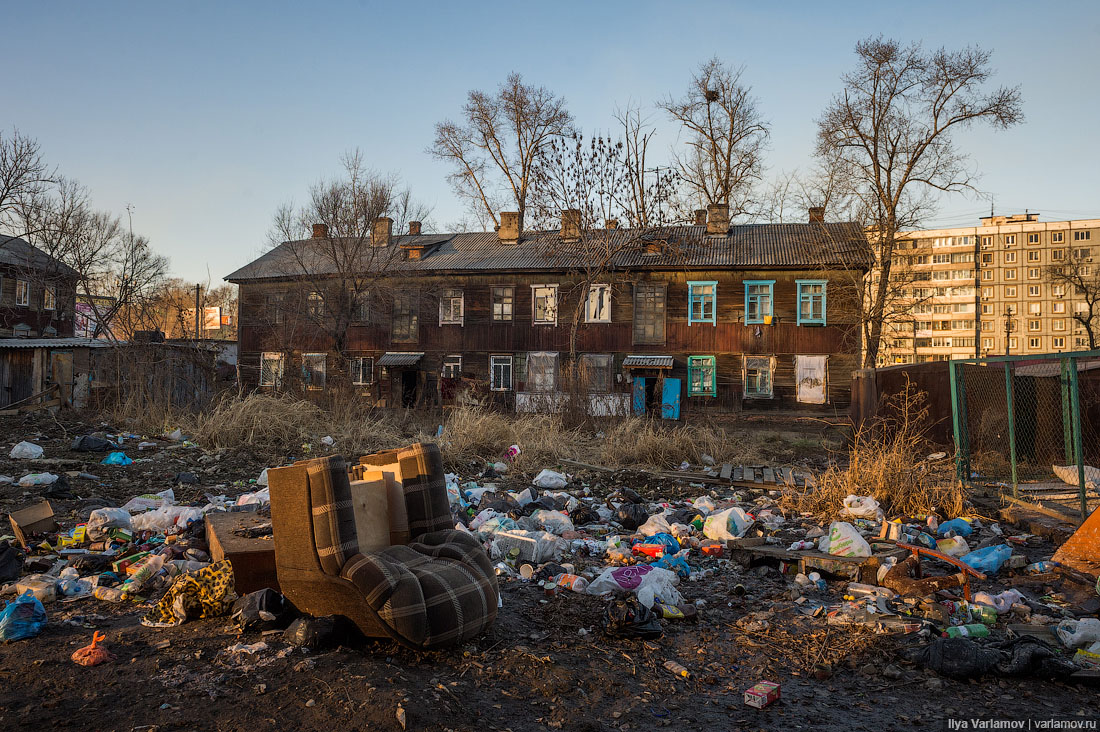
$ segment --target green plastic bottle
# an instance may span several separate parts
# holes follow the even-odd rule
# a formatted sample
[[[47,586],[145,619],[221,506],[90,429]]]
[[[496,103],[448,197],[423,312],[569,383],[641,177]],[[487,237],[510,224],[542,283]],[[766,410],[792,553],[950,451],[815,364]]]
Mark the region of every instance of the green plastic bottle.
[[[950,627],[943,634],[944,637],[957,638],[972,637],[970,638],[987,637],[990,635],[989,627],[984,624],[977,623]]]

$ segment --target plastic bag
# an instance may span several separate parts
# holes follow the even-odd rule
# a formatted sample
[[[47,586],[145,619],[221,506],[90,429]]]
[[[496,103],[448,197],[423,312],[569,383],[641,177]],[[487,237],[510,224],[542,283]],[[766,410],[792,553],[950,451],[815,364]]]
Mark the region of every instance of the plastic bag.
[[[14,641],[33,637],[38,635],[47,621],[47,617],[44,607],[30,590],[8,603],[0,614],[0,641]]]
[[[266,588],[248,594],[238,599],[232,606],[230,618],[242,631],[255,630],[262,631],[282,629],[287,627],[293,618],[293,608],[280,593],[270,588]]]
[[[656,534],[651,535],[644,543],[649,544],[661,544],[665,546],[665,555],[675,554],[680,551],[681,547],[677,538],[670,533],[665,532],[661,532]]]
[[[619,599],[608,605],[603,622],[604,632],[612,637],[642,639],[654,639],[659,637],[664,633],[658,617],[649,607],[645,606],[632,596],[624,599]]]
[[[938,535],[943,536],[949,531],[954,530],[958,536],[967,537],[971,535],[973,531],[971,523],[961,518],[955,518],[940,524],[937,531]]]
[[[25,441],[21,441],[13,447],[10,454],[10,458],[15,459],[36,459],[42,457],[44,450],[38,445]]]
[[[501,559],[507,556],[512,549],[519,549],[519,560],[538,564],[544,562],[558,559],[568,546],[567,541],[546,531],[515,531],[501,531],[495,534],[490,549],[490,556],[494,559]]]
[[[132,464],[133,460],[125,455],[123,452],[112,452],[101,461],[101,464],[106,465],[126,466]]]
[[[117,658],[103,646],[97,645],[107,637],[104,634],[94,630],[92,641],[90,645],[77,649],[71,656],[72,660],[79,665],[86,666],[94,666],[106,662],[114,661]]]
[[[71,445],[71,449],[75,451],[88,452],[105,452],[118,447],[116,444],[107,439],[91,435],[84,435],[74,439]]]
[[[881,520],[884,517],[879,504],[873,497],[865,496],[848,495],[843,502],[844,507],[840,513],[848,516]]]
[[[44,485],[51,485],[59,480],[59,476],[51,473],[34,473],[28,474],[22,477],[19,482],[19,486],[24,487],[30,487]]]
[[[639,526],[637,531],[645,536],[652,536],[660,533],[667,534],[671,534],[672,528],[664,514],[660,513],[649,516],[645,523]]]
[[[852,525],[846,522],[834,522],[830,525],[829,536],[828,553],[835,556],[860,557],[870,557],[872,552],[869,544]]]
[[[683,599],[676,587],[680,581],[676,572],[650,565],[633,565],[624,567],[615,567],[606,569],[590,583],[586,591],[589,594],[597,595],[609,592],[632,592],[641,598],[643,593],[651,597],[659,596],[666,602],[678,605]]]
[[[566,475],[548,469],[544,469],[536,475],[533,481],[533,485],[543,489],[562,489],[567,485],[568,480]]]
[[[1085,618],[1078,620],[1064,620],[1056,627],[1055,631],[1061,643],[1068,648],[1080,648],[1100,640],[1100,619],[1094,618]]]
[[[937,542],[937,550],[944,554],[954,557],[960,557],[969,553],[970,549],[965,539],[961,535],[948,538],[942,539]]]
[[[90,540],[97,540],[105,538],[111,528],[131,529],[131,518],[129,512],[120,508],[108,508],[95,509],[91,512],[86,525],[87,535]]]
[[[529,520],[539,528],[559,536],[568,531],[574,531],[574,526],[569,517],[557,511],[540,509],[535,511],[530,515]]]
[[[704,514],[708,514],[714,511],[716,505],[713,499],[708,496],[702,496],[695,499],[692,504],[692,508],[696,509]]]
[[[995,649],[983,647],[974,641],[966,638],[937,638],[928,645],[908,651],[908,660],[942,675],[961,680],[977,678],[992,670],[1002,659],[1002,654]]]
[[[127,503],[122,506],[122,509],[132,513],[149,509],[155,509],[175,503],[174,490],[170,488],[160,492],[149,494],[143,494],[130,499]]]
[[[256,481],[256,485],[261,486],[268,486],[268,472],[269,468],[265,467],[261,472],[259,476]]]
[[[988,574],[996,574],[1011,555],[1012,551],[1007,545],[1002,544],[983,548],[960,557],[961,561],[976,570]]]
[[[177,527],[184,528],[192,522],[201,520],[204,514],[204,509],[200,508],[180,506],[165,506],[159,509],[131,517],[131,526],[134,531],[151,530],[161,532],[168,532]]]
[[[6,583],[18,579],[22,569],[24,554],[12,547],[8,541],[0,541],[0,583]]]
[[[735,506],[725,510],[711,514],[705,519],[703,529],[704,536],[716,540],[728,540],[742,537],[755,522],[740,508]]]
[[[993,608],[999,614],[1003,614],[1009,612],[1013,604],[1017,603],[1024,597],[1022,593],[1014,589],[1010,589],[997,595],[993,595],[987,592],[979,592],[974,595],[974,603]]]
[[[313,650],[323,649],[333,644],[336,637],[336,622],[334,616],[314,617],[302,617],[293,621],[282,636],[283,640],[293,646],[307,647]]]
[[[248,505],[265,505],[270,503],[270,496],[269,489],[265,487],[263,489],[250,493],[243,494],[236,500],[235,505],[241,506]]]

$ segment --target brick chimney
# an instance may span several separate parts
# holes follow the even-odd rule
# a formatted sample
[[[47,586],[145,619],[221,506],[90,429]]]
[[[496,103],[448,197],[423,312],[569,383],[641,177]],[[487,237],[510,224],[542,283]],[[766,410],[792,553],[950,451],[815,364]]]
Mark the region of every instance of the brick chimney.
[[[522,230],[523,226],[522,215],[518,212],[500,212],[500,224],[498,228],[498,239],[503,243],[513,244],[518,243]]]
[[[808,219],[809,223],[824,223],[825,209],[824,207],[809,207],[808,212]]]
[[[581,212],[577,209],[566,209],[561,211],[561,238],[563,242],[574,242],[579,240],[581,236]]]
[[[705,226],[707,222],[707,211],[704,209],[698,209],[694,211],[695,222],[694,220],[695,226]]]
[[[618,219],[607,219],[605,224],[605,228],[609,230],[613,230],[618,228],[619,223]]]
[[[328,238],[328,225],[323,223],[316,223],[312,225],[312,238],[319,239]]]
[[[376,247],[386,247],[390,245],[391,241],[393,220],[388,217],[379,217],[373,222],[372,233],[372,245]]]
[[[409,224],[409,232],[408,232],[410,236],[418,236],[421,234],[422,222],[418,221],[410,221]]]
[[[727,235],[730,229],[729,214],[729,208],[728,204],[709,204],[707,208],[707,235]]]

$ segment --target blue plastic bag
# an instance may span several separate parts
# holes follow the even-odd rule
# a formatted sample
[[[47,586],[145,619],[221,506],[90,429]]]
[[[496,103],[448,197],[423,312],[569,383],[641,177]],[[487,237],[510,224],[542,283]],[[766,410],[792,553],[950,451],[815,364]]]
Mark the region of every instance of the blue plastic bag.
[[[1011,555],[1012,549],[1006,545],[1002,544],[988,547],[974,551],[960,557],[961,561],[976,570],[988,574],[996,574]]]
[[[691,571],[690,566],[683,557],[667,554],[651,565],[657,567],[670,570],[675,572],[682,578],[689,578]]]
[[[47,621],[46,611],[41,603],[29,589],[25,594],[8,603],[0,614],[0,641],[14,641],[37,636]]]
[[[954,530],[958,536],[967,537],[972,534],[973,528],[969,522],[961,518],[955,518],[939,525],[938,532],[939,536],[944,536],[949,530]]]
[[[134,461],[129,458],[122,452],[111,452],[108,456],[101,461],[101,464],[106,465],[112,465],[125,466],[130,464]]]
[[[680,551],[681,547],[677,539],[669,533],[661,532],[652,535],[644,540],[645,544],[662,544],[666,547],[665,554],[674,554]]]

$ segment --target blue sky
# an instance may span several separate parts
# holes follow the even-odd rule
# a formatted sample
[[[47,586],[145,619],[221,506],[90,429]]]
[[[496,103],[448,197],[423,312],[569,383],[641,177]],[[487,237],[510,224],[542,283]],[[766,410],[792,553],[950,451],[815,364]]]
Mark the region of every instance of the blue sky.
[[[457,115],[469,88],[493,89],[512,69],[564,96],[582,129],[607,129],[616,106],[634,100],[648,105],[667,94],[682,92],[694,67],[714,53],[744,70],[773,129],[767,164],[772,174],[810,165],[815,120],[853,63],[853,46],[858,39],[875,34],[952,49],[974,42],[993,50],[998,83],[1022,86],[1027,122],[1007,132],[971,131],[961,137],[1000,213],[1038,209],[1046,220],[1100,216],[1098,192],[1100,97],[1100,2],[757,3],[615,2],[496,3],[62,2],[8,3],[3,8],[6,68],[0,126],[36,137],[50,162],[91,189],[97,206],[119,212],[132,203],[135,227],[171,258],[174,274],[213,283],[259,253],[275,207],[286,200],[302,201],[310,184],[338,171],[341,153],[359,147],[372,168],[399,172],[416,196],[433,206],[438,226],[461,218],[463,205],[449,192],[445,166],[425,154],[436,120]],[[968,225],[989,207],[987,200],[946,199],[933,225]],[[677,129],[653,112],[662,149],[677,143]]]

